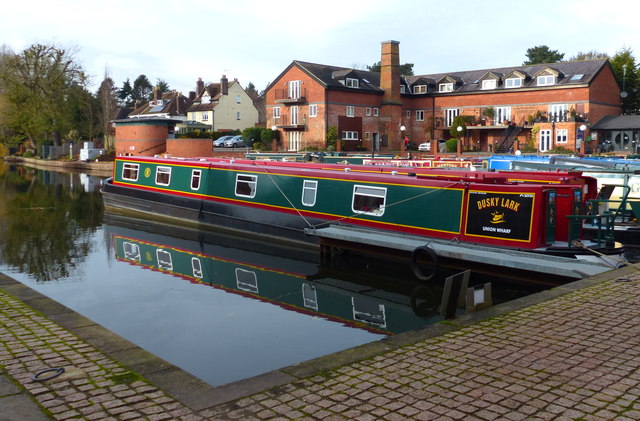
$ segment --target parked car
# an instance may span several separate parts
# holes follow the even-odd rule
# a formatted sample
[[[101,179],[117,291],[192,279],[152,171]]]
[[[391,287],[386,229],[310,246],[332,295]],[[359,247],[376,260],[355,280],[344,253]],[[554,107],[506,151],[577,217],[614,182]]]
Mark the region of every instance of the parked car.
[[[229,139],[235,136],[226,135],[228,136],[223,136],[213,141],[213,146],[216,147],[224,147],[224,142]]]
[[[429,141],[422,143],[418,146],[418,150],[422,152],[430,152],[431,150],[431,142]]]
[[[224,142],[224,147],[244,147],[245,145],[240,134],[236,136],[233,136],[228,139],[227,138]]]

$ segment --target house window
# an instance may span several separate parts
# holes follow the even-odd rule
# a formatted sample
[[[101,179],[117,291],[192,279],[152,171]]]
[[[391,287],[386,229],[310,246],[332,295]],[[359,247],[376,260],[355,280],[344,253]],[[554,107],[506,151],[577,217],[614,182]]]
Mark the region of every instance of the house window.
[[[411,116],[411,112],[410,110],[406,110],[405,114],[407,119],[409,119]]]
[[[369,140],[370,138],[370,132],[365,132],[364,136],[365,140]]]
[[[208,114],[207,112],[203,112],[202,115],[201,120],[204,121],[208,121]]]
[[[156,174],[155,183],[159,185],[167,186],[170,184],[171,172],[171,168],[169,167],[158,166],[156,169]]]
[[[488,79],[482,81],[482,89],[485,90],[492,89],[496,89],[497,83],[496,79]]]
[[[370,107],[366,107],[366,116],[371,116],[372,110]]]
[[[386,188],[372,187],[371,186],[355,185],[353,193],[352,209],[354,213],[378,216],[382,216],[385,208],[386,192]]]
[[[241,120],[241,113],[238,111],[236,114],[236,120]]]
[[[459,115],[459,109],[445,109],[445,126],[449,128],[452,124],[454,116],[455,117]]]
[[[317,105],[315,104],[311,104],[313,105],[309,105],[309,117],[317,117]]]
[[[125,163],[124,162],[122,173],[122,179],[124,180],[133,181],[137,181],[138,178],[139,164]]]
[[[566,121],[568,110],[568,104],[553,104],[549,106],[549,121],[555,122]]]
[[[417,85],[413,87],[413,93],[416,94],[422,94],[427,92],[427,86],[425,85]]]
[[[516,78],[507,78],[505,81],[505,87],[508,88],[514,88],[521,87],[523,79],[519,77],[514,77]]]
[[[349,117],[354,117],[355,113],[355,109],[354,106],[347,106],[346,109],[346,116]]]
[[[257,185],[257,176],[253,175],[237,174],[236,177],[235,195],[238,196],[251,198],[255,197]]]
[[[300,98],[300,96],[301,88],[300,90],[301,81],[297,80],[295,81],[289,81],[288,84],[288,95],[289,99],[296,99]]]
[[[424,121],[424,110],[417,110],[416,113],[416,121]]]
[[[379,110],[378,108],[374,108],[373,110],[373,114],[374,116],[378,116],[379,114]]]
[[[452,92],[453,90],[453,83],[443,83],[439,84],[439,92]]]
[[[495,122],[497,122],[497,124],[502,123],[506,121],[510,121],[511,119],[511,107],[495,107]]]
[[[568,135],[568,129],[557,129],[556,131],[556,135],[555,142],[558,143],[567,143]]]
[[[200,186],[202,170],[194,170],[192,171],[191,182],[191,189],[194,190],[198,190]]]
[[[191,260],[192,268],[192,272],[194,277],[197,278],[203,278],[203,274],[201,262],[199,258],[194,257],[193,256]]]
[[[556,76],[554,75],[543,75],[537,77],[537,85],[539,86],[543,86],[554,85],[556,82]]]
[[[290,112],[291,124],[293,125],[297,125],[298,123],[298,106],[293,106],[290,108]]]
[[[238,95],[236,95],[235,99],[237,104],[240,104],[241,103],[240,96]]]
[[[342,139],[345,140],[358,140],[358,132],[356,131],[343,131],[342,134]]]
[[[405,87],[406,86],[402,85],[400,87],[400,93],[403,94],[405,93]]]
[[[350,78],[346,78],[346,86],[348,87],[355,88],[359,88],[359,83],[358,79]]]
[[[276,118],[280,118],[280,107],[274,107],[273,110],[273,117]]]
[[[317,181],[313,180],[304,180],[303,183],[302,200],[302,204],[306,206],[314,206],[316,202],[317,188]]]

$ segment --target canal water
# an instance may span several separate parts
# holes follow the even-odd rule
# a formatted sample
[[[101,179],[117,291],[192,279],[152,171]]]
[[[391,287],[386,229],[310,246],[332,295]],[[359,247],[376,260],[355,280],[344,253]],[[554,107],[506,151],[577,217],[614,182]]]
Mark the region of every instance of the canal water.
[[[438,309],[442,294],[442,281],[425,286],[415,282],[408,266],[339,255],[330,267],[320,267],[316,253],[213,231],[203,231],[104,213],[99,188],[102,179],[82,174],[49,172],[0,162],[0,271],[72,309],[158,356],[215,386],[251,377],[283,367],[442,321]],[[541,287],[508,283],[492,283],[494,304],[539,291]],[[471,284],[483,282],[472,275]]]

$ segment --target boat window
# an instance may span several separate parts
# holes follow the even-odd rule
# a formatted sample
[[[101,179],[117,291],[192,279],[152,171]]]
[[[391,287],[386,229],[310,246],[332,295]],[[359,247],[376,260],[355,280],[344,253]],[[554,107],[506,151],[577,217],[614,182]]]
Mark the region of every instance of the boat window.
[[[128,242],[124,242],[123,244],[124,252],[124,258],[127,260],[134,260],[140,262],[140,253],[139,248],[137,244]]]
[[[317,181],[313,180],[304,180],[303,185],[302,200],[302,204],[306,206],[314,206],[316,201],[317,187]]]
[[[168,186],[170,183],[171,173],[171,169],[170,167],[166,167],[158,166],[156,169],[156,184],[161,185]]]
[[[237,174],[236,179],[236,185],[235,192],[236,196],[248,197],[251,198],[255,197],[256,192],[257,180],[257,176],[253,175]]]
[[[386,188],[382,188],[358,185],[357,184],[354,188],[352,208],[353,212],[376,216],[383,216],[386,197]]]
[[[157,249],[156,252],[157,259],[159,268],[164,270],[171,271],[173,268],[172,263],[172,259],[171,255],[168,251],[161,249]]]
[[[200,170],[194,170],[192,171],[191,182],[191,189],[194,190],[198,190],[200,186],[200,183],[202,171]]]
[[[370,299],[358,297],[352,297],[352,302],[353,316],[354,320],[377,326],[381,328],[386,328],[386,317],[384,305],[374,302]]]
[[[193,276],[197,278],[202,278],[203,276],[202,268],[200,259],[195,257],[193,257],[191,261],[192,265],[192,268]]]
[[[128,163],[124,163],[123,168],[122,175],[122,179],[125,180],[133,181],[137,181],[138,178],[139,164]]]
[[[302,286],[303,303],[305,307],[310,308],[314,310],[318,310],[317,292],[315,287],[305,282]]]
[[[241,268],[236,268],[235,270],[237,285],[238,289],[254,293],[258,293],[257,277],[255,272],[246,270]]]

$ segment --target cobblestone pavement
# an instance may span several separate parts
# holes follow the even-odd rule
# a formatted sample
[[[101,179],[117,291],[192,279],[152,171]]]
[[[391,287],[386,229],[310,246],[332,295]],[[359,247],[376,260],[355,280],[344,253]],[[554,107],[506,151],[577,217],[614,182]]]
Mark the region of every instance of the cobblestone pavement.
[[[0,290],[0,364],[3,373],[9,376],[55,419],[184,419],[309,419],[404,420],[640,420],[640,267],[636,265],[594,282],[585,283],[527,306],[462,326],[457,321],[442,323],[451,329],[443,334],[423,337],[381,353],[226,403],[196,410],[178,401],[98,350]],[[33,374],[44,367],[71,366],[80,370],[68,378],[41,383],[32,381]]]

